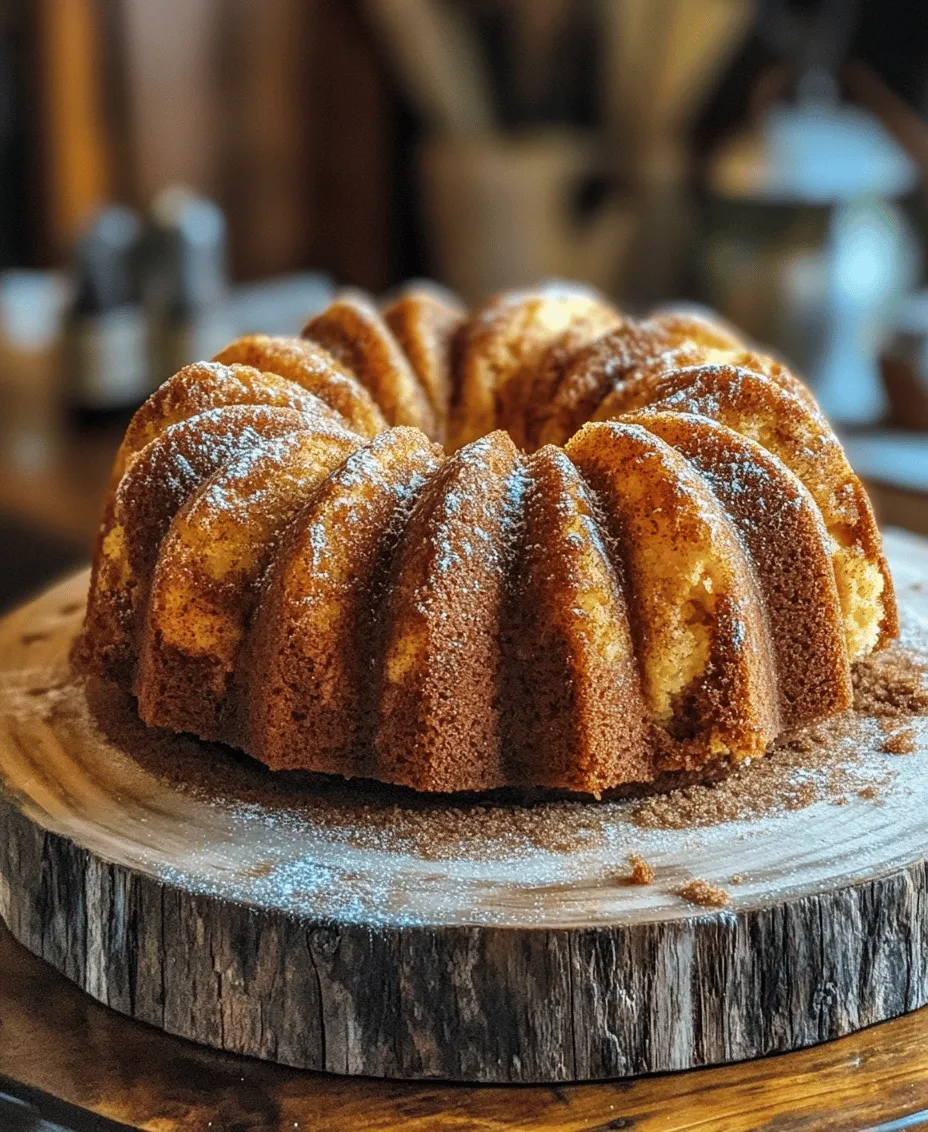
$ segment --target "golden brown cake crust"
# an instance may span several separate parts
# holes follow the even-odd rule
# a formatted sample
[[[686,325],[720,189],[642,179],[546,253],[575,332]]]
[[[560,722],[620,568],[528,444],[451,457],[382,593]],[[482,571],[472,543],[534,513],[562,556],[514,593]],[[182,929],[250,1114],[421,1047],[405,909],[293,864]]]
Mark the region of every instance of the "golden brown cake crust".
[[[662,376],[656,384],[641,380],[642,396],[626,401],[637,401],[652,408],[697,413],[718,421],[734,431],[757,439],[795,473],[813,497],[833,542],[839,598],[844,610],[849,654],[852,661],[898,635],[898,618],[890,573],[882,549],[882,542],[866,492],[847,460],[840,444],[822,415],[784,385],[739,367],[721,364],[690,367]]]
[[[507,782],[502,760],[500,701],[504,688],[499,625],[506,594],[505,582],[510,530],[519,488],[519,456],[507,433],[495,432],[451,456],[429,481],[410,517],[396,561],[387,599],[375,754],[378,776],[401,784],[434,791],[489,789]]]
[[[354,292],[345,292],[323,311],[308,321],[302,332],[303,337],[313,340],[327,350],[366,387],[380,407],[389,424],[420,427],[430,438],[435,438],[438,428],[436,418],[422,385],[396,339],[373,302]]]
[[[313,490],[361,444],[357,435],[337,427],[318,425],[259,445],[226,464],[193,493],[176,517],[164,541],[152,579],[147,619],[142,636],[135,688],[142,718],[149,724],[190,732],[205,738],[235,741],[234,727],[240,715],[236,701],[236,662],[262,577],[288,524],[296,517]]]
[[[621,318],[603,298],[588,288],[569,284],[552,283],[538,289],[495,296],[461,329],[456,346],[457,387],[448,440],[454,449],[500,426],[511,429],[521,443],[528,398],[532,383],[529,379],[550,347],[556,344],[571,327],[587,321],[606,326]]]
[[[473,314],[431,286],[409,286],[380,311],[371,298],[348,291],[308,322],[304,339],[251,336],[233,341],[214,361],[187,366],[153,395],[129,425],[104,503],[77,666],[135,691],[145,721],[235,744],[272,767],[369,776],[427,791],[473,791],[514,784],[591,793],[706,774],[763,752],[777,735],[844,710],[850,698],[850,664],[897,635],[897,616],[891,580],[867,495],[806,387],[785,367],[709,317],[669,310],[635,321],[580,285],[548,284],[492,298]],[[431,443],[447,429],[452,456]]]
[[[625,418],[629,422],[639,423],[680,452],[700,474],[732,520],[748,550],[767,617],[775,661],[780,729],[789,729],[847,709],[852,701],[851,676],[828,536],[814,501],[798,479],[776,458],[755,442],[704,417],[650,411]],[[803,547],[801,570],[794,559],[797,547]]]
[[[314,419],[292,409],[260,405],[231,405],[170,425],[140,451],[120,481],[113,505],[102,520],[93,567],[85,629],[79,649],[79,662],[85,669],[130,688],[134,679],[142,619],[146,612],[151,580],[162,543],[173,519],[187,499],[211,476],[233,459],[263,443],[313,426]]]
[[[762,754],[777,731],[769,641],[756,580],[733,524],[699,475],[679,453],[638,423],[586,424],[565,448],[599,501],[610,536],[621,550],[628,604],[649,714],[664,729],[667,739],[660,769],[692,769],[705,761],[707,751],[723,758],[739,751],[743,758]]]
[[[608,547],[601,516],[596,514],[591,493],[563,450],[548,446],[526,460],[522,526],[508,607],[502,630],[506,676],[504,755],[509,782],[569,788],[596,794],[618,781],[647,781],[654,777],[657,742],[650,726],[634,651],[628,611],[614,561],[615,548]]]
[[[452,347],[454,338],[467,320],[466,309],[455,296],[419,284],[405,289],[383,311],[384,320],[395,336],[422,384],[436,418],[436,440],[445,441],[452,391]]]
[[[547,398],[537,403],[532,439],[536,444],[550,443],[562,445],[587,421],[594,418],[599,407],[615,388],[622,388],[630,380],[705,361],[720,353],[745,350],[743,345],[725,328],[705,319],[674,313],[656,314],[642,323],[625,322],[590,343],[567,360],[558,381]],[[611,414],[595,419],[610,419]]]
[[[242,719],[243,744],[274,769],[296,768],[378,777],[371,755],[375,718],[372,689],[382,625],[379,611],[384,597],[392,553],[426,479],[438,469],[444,454],[417,430],[396,427],[354,454],[322,484],[287,534],[266,579],[248,645],[247,717]]]
[[[317,397],[293,382],[273,373],[265,373],[245,365],[225,365],[215,362],[199,362],[185,367],[157,389],[134,415],[116,457],[111,484],[115,488],[133,455],[170,425],[221,405],[244,404],[273,406],[294,409],[330,422],[345,425],[345,419]]]
[[[354,430],[367,437],[372,437],[387,428],[387,424],[377,404],[365,388],[326,351],[319,345],[304,338],[249,335],[235,340],[217,354],[214,360],[226,364],[238,363],[287,378],[316,396],[343,417]]]

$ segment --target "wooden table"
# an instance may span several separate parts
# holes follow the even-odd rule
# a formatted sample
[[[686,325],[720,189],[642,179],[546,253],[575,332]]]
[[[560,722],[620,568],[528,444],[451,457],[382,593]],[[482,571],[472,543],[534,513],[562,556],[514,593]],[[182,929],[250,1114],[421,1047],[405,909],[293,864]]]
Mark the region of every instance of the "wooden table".
[[[873,429],[856,432],[842,437],[850,461],[865,482],[875,509],[882,525],[896,525],[928,536],[928,434]]]
[[[897,1130],[928,1127],[928,1009],[807,1051],[727,1067],[616,1083],[554,1087],[483,1087],[411,1084],[334,1077],[287,1070],[265,1063],[211,1052],[122,1017],[96,1003],[23,949],[0,925],[0,1093],[20,1090],[59,1119],[79,1128],[81,1111],[154,1132],[246,1129],[250,1132],[346,1132],[403,1129],[419,1132],[519,1129],[597,1132],[627,1128],[642,1132],[777,1130]],[[56,1100],[78,1107],[62,1117]]]
[[[19,467],[0,457],[0,511],[31,526],[89,549],[99,516],[99,503],[125,425],[81,430],[74,428],[65,430],[47,462],[40,467]]]

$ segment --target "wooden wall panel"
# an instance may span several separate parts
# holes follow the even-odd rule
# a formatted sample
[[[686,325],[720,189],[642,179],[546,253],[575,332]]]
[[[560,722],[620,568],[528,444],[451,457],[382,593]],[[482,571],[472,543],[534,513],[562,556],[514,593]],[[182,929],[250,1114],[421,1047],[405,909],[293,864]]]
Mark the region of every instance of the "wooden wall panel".
[[[237,273],[247,276],[261,276],[305,266],[317,220],[309,159],[310,145],[309,66],[318,5],[304,0],[227,0],[223,12],[223,181],[220,197],[228,212],[234,238],[232,252]]]
[[[370,32],[355,2],[325,3],[319,3],[317,26],[310,60],[313,145],[312,159],[320,219],[313,247],[316,262],[342,280],[380,291],[390,280],[390,213],[391,163],[396,104],[386,73]]]
[[[165,184],[180,182],[213,197],[221,184],[221,124],[223,112],[217,78],[220,18],[223,0],[120,0],[125,53],[128,108],[136,198],[145,203]]]
[[[93,0],[39,0],[37,11],[37,33],[39,126],[45,218],[39,229],[43,234],[43,253],[53,260],[63,255],[94,208],[110,195],[112,184],[111,154],[105,123],[102,59],[98,13]]]

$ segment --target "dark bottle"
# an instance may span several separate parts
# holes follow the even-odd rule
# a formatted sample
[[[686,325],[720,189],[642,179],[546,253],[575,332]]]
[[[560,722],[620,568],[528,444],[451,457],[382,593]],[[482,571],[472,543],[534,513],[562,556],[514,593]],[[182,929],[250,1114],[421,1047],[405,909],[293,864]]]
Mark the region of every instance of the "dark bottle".
[[[153,384],[159,384],[190,362],[209,359],[235,336],[227,302],[226,225],[223,213],[215,203],[180,186],[170,186],[159,193],[152,205],[147,251],[144,290],[151,331],[151,361]]]
[[[80,238],[73,257],[74,294],[66,325],[64,358],[67,402],[73,415],[82,423],[115,423],[127,417],[148,395],[150,388],[146,324],[140,299],[139,262],[141,222],[134,210],[111,204],[98,211]]]

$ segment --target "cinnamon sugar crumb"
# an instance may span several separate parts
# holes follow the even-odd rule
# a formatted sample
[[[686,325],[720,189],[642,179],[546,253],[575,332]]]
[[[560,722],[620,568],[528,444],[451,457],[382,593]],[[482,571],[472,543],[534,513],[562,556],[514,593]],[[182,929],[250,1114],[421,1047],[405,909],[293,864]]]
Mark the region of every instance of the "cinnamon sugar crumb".
[[[702,906],[720,908],[730,904],[731,898],[727,890],[700,878],[694,878],[682,887],[675,890],[675,894],[695,904]]]
[[[924,668],[898,645],[878,652],[855,666],[853,671],[854,709],[855,713],[889,719],[897,719],[907,716],[928,714],[928,689],[926,685]]]
[[[917,738],[914,728],[908,727],[890,733],[883,742],[880,748],[882,752],[897,755],[906,755],[915,753],[917,749]]]
[[[630,884],[645,886],[652,884],[655,878],[655,872],[653,867],[641,855],[634,853],[630,853],[627,858],[628,862],[631,867],[631,873],[629,879]]]

